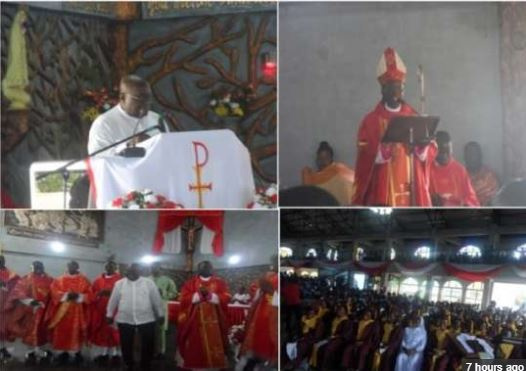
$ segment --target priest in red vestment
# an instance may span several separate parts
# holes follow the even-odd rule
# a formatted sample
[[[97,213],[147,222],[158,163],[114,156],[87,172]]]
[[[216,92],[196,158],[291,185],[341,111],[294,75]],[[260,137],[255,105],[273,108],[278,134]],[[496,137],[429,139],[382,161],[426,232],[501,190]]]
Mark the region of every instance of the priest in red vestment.
[[[51,340],[53,349],[63,352],[58,359],[58,364],[64,364],[68,362],[70,356],[75,356],[74,363],[80,364],[84,361],[80,352],[87,339],[89,319],[89,314],[88,307],[92,298],[91,285],[88,279],[79,272],[79,264],[75,261],[70,261],[67,266],[67,273],[55,279],[51,285],[51,305],[49,309],[49,321],[48,328],[51,332]]]
[[[266,273],[256,284],[257,288],[253,299],[251,308],[246,320],[245,337],[241,349],[241,353],[250,363],[255,364],[262,362],[268,362],[276,365],[278,352],[278,307],[279,303],[278,284],[279,279],[278,274],[278,259],[276,255],[272,262],[272,271]]]
[[[226,317],[227,306],[230,300],[230,296],[227,285],[220,277],[214,276],[212,264],[208,261],[201,261],[197,267],[198,274],[184,283],[181,290],[180,303],[180,312],[178,320],[178,348],[183,361],[182,367],[189,369],[220,369],[229,367],[227,360],[228,348],[227,334],[228,328]]]
[[[438,131],[436,134],[436,139],[438,146],[438,154],[431,168],[430,191],[434,206],[444,206],[449,207],[462,206],[479,207],[480,205],[476,194],[472,186],[468,173],[462,164],[455,160],[452,155],[452,145],[450,137],[448,133],[444,131]]]
[[[45,320],[45,314],[50,302],[50,288],[53,281],[53,278],[46,274],[44,264],[39,261],[32,262],[32,272],[21,278],[9,296],[9,301],[13,303],[21,303],[17,306],[16,313],[10,322],[9,327],[30,349],[26,357],[27,364],[35,364],[40,360],[44,358],[48,358],[48,353],[42,350],[41,347],[48,343],[48,335],[47,324]]]
[[[3,255],[0,255],[0,360],[5,360],[11,358],[11,356],[6,348],[6,342],[11,342],[15,340],[14,336],[8,331],[8,322],[14,308],[8,300],[9,295],[16,285],[20,277],[14,272],[8,269],[5,264],[5,259]]]
[[[95,279],[92,285],[93,300],[91,306],[89,333],[89,339],[91,344],[101,348],[101,353],[96,359],[96,363],[103,365],[110,361],[110,356],[113,364],[118,364],[120,342],[118,328],[109,324],[106,319],[106,311],[109,299],[116,282],[123,277],[116,271],[117,267],[116,263],[112,261],[108,261],[105,266],[105,272]]]
[[[358,134],[357,160],[355,170],[355,188],[353,196],[353,205],[398,206],[411,206],[411,195],[408,146],[401,143],[380,143],[391,119],[398,116],[407,116],[416,115],[416,111],[403,100],[403,86],[406,74],[406,66],[393,48],[387,48],[382,55],[378,65],[377,74],[381,86],[382,98],[373,111],[367,114],[361,123]],[[428,191],[429,173],[429,168],[436,153],[436,146],[432,143],[428,145],[416,146],[414,155],[415,193],[415,206],[431,206],[431,199]]]

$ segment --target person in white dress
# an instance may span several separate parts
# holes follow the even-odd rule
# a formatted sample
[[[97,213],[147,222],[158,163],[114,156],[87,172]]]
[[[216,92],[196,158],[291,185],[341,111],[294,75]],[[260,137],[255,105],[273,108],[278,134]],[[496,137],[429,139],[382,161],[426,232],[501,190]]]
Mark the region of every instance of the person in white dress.
[[[415,312],[413,312],[409,321],[409,326],[404,329],[404,334],[400,352],[397,357],[395,371],[420,371],[423,361],[423,354],[427,340],[427,334],[425,328],[423,319]]]

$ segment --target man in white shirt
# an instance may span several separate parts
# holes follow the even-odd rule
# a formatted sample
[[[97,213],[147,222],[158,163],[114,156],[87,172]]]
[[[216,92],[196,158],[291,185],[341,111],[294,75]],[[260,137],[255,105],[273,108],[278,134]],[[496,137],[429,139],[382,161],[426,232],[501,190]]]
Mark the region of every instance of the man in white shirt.
[[[147,371],[151,370],[151,361],[153,357],[154,349],[156,320],[163,324],[165,314],[158,288],[152,280],[140,276],[140,268],[138,264],[134,263],[129,267],[126,278],[119,280],[115,285],[108,303],[106,315],[108,323],[112,323],[113,314],[117,311],[115,318],[118,326],[121,340],[121,348],[124,362],[128,370],[132,371],[134,366],[133,353],[134,336],[137,331],[141,342],[141,371]]]
[[[150,86],[147,81],[136,75],[129,75],[122,78],[120,83],[119,104],[97,117],[90,128],[88,143],[88,153],[92,153],[117,142],[143,130],[159,124],[159,114],[149,111],[152,95]],[[160,132],[157,130],[152,130],[143,136],[135,139],[127,144],[134,144],[144,140]],[[123,144],[100,153],[107,155],[115,154],[124,148],[126,144]]]

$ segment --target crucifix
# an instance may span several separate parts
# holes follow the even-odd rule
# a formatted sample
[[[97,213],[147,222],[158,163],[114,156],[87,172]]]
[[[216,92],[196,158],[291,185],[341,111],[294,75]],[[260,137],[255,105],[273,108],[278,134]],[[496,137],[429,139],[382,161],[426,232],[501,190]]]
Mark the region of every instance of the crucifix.
[[[193,268],[193,255],[196,249],[198,242],[199,234],[203,227],[197,220],[196,216],[192,216],[186,218],[181,228],[183,232],[182,235],[184,252],[186,257],[185,270],[187,272],[192,272]]]

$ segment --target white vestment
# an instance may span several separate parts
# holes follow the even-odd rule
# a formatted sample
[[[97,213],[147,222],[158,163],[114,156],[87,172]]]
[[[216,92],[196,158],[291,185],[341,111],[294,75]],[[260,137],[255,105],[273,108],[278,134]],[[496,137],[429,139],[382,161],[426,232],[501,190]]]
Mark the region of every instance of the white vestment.
[[[420,371],[423,361],[423,352],[425,348],[427,340],[427,336],[423,321],[421,323],[418,327],[406,327],[404,330],[404,334],[402,344],[402,348],[397,358],[395,371]],[[416,353],[410,356],[403,351],[403,348],[407,349],[416,350]]]
[[[89,134],[88,145],[88,153],[90,154],[107,146],[113,144],[134,134],[151,127],[159,124],[159,115],[149,110],[146,116],[139,118],[128,115],[119,104],[106,112],[98,116],[91,126]],[[101,153],[101,155],[113,155],[126,147],[125,143]],[[161,132],[157,129],[148,132],[146,135],[153,136]]]

